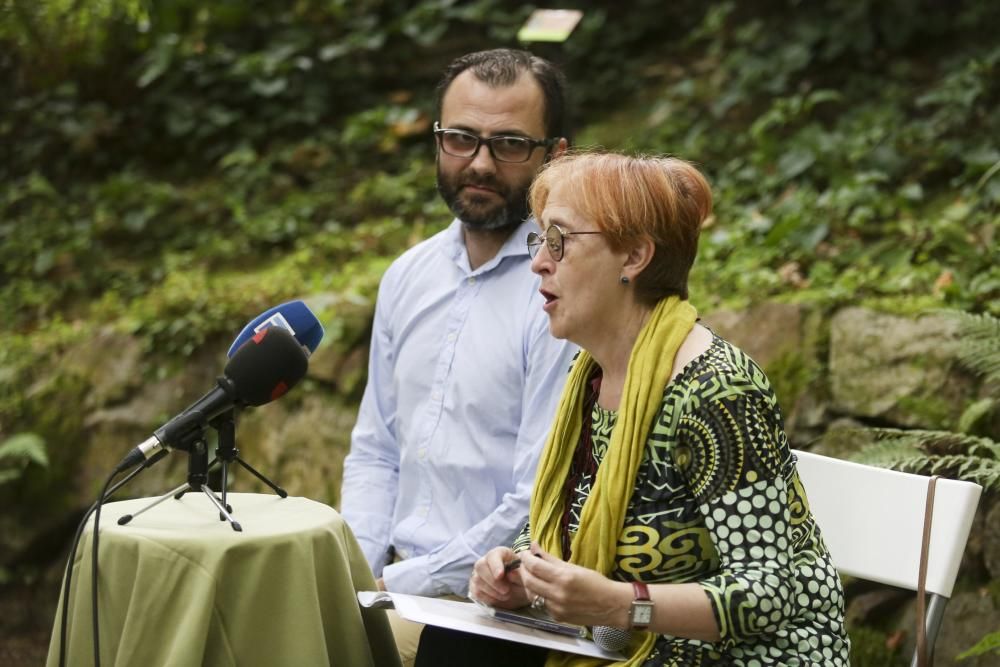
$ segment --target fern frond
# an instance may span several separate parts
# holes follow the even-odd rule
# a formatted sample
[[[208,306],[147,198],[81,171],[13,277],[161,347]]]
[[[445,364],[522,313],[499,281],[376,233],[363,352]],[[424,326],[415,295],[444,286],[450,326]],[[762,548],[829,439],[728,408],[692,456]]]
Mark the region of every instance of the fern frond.
[[[852,429],[850,435],[855,441],[865,443],[851,459],[860,463],[911,473],[929,475],[933,474],[974,482],[988,489],[1000,491],[1000,444],[988,439],[943,431],[884,429]]]
[[[959,479],[976,483],[985,489],[1000,490],[1000,462],[994,460],[962,455],[953,455],[934,458],[929,473],[945,477]]]
[[[919,448],[919,444],[901,441],[874,442],[849,458],[858,463],[907,472],[923,474],[930,470],[934,459]]]
[[[913,449],[917,449],[929,455],[940,455],[974,453],[978,456],[1000,459],[1000,445],[987,438],[948,431],[914,429],[910,430],[886,428],[871,428],[869,429],[854,429],[861,432],[870,434],[870,442],[892,442]]]
[[[990,653],[1000,655],[1000,630],[987,634],[973,647],[956,656],[958,660],[964,660],[968,658],[980,656]]]
[[[936,312],[956,323],[959,337],[953,344],[954,352],[960,362],[971,370],[981,375],[988,381],[1000,381],[1000,319],[986,313],[976,314],[954,310],[938,310]]]
[[[1000,460],[1000,443],[984,438],[979,438],[980,442],[969,449],[969,454],[982,458]]]
[[[1000,409],[1000,401],[993,397],[989,397],[975,401],[964,409],[959,419],[957,426],[957,431],[964,433],[970,433],[980,421],[987,419],[996,410]]]
[[[48,460],[44,440],[38,435],[31,433],[18,433],[0,443],[0,463],[6,459],[16,459],[32,461],[44,467],[48,465]]]
[[[21,473],[19,470],[0,470],[0,485],[13,480],[19,477]]]

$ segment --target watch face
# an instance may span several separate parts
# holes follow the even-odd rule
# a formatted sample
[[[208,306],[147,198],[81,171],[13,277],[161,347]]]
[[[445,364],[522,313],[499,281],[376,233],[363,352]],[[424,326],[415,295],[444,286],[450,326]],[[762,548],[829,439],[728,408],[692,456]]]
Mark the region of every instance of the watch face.
[[[632,610],[632,625],[645,626],[650,624],[652,615],[653,607],[652,603],[646,602],[638,601],[633,603]]]

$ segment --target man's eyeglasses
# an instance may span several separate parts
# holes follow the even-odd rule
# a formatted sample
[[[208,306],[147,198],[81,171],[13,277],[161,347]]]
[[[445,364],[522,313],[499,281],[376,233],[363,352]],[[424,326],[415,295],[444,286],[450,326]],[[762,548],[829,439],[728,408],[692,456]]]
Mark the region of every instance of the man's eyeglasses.
[[[526,137],[513,135],[501,135],[484,138],[467,131],[440,127],[437,120],[432,129],[442,151],[451,156],[470,159],[476,156],[482,144],[486,144],[493,159],[501,162],[522,163],[528,161],[535,149],[541,146],[552,147],[559,139],[549,139],[537,140]]]
[[[598,231],[585,231],[569,232],[565,231],[553,223],[544,231],[544,235],[534,232],[530,232],[527,237],[527,245],[530,258],[534,259],[543,243],[547,246],[549,252],[554,261],[559,262],[563,258],[565,237],[572,235],[601,234],[604,232]]]

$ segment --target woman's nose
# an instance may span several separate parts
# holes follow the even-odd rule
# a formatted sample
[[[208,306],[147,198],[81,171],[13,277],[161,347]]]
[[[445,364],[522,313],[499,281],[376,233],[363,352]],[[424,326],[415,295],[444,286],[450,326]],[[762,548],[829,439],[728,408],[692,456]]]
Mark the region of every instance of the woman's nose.
[[[547,271],[551,271],[552,265],[553,264],[551,256],[544,242],[538,249],[534,257],[532,258],[530,267],[533,273],[540,274]]]

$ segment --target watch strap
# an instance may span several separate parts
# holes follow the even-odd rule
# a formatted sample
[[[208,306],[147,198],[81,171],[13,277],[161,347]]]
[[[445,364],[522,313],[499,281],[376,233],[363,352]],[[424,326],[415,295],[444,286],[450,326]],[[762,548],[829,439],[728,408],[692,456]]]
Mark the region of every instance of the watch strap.
[[[651,620],[652,612],[654,603],[651,601],[648,587],[645,583],[633,581],[632,585],[634,593],[634,599],[631,605],[629,615],[629,624],[631,629],[643,631],[647,628]]]
[[[634,600],[650,600],[650,596],[647,584],[637,581],[631,581],[634,592]]]

